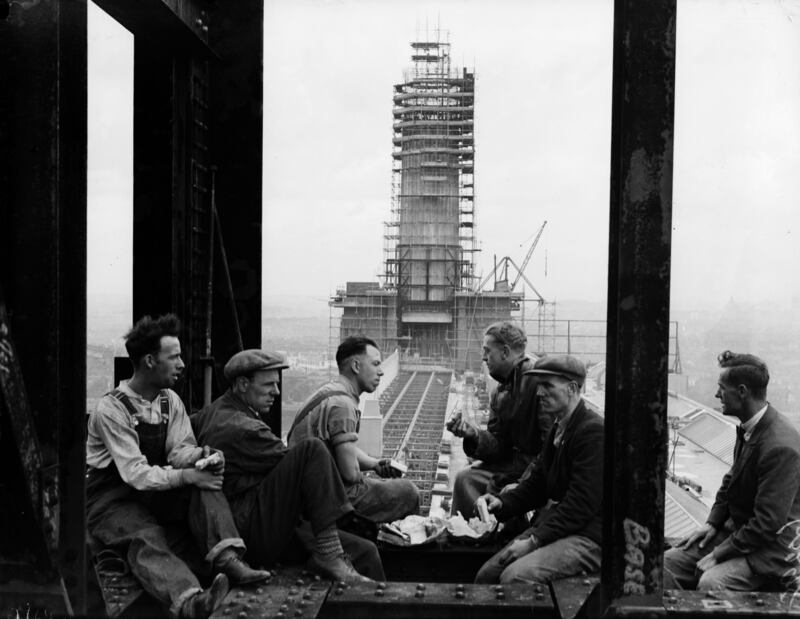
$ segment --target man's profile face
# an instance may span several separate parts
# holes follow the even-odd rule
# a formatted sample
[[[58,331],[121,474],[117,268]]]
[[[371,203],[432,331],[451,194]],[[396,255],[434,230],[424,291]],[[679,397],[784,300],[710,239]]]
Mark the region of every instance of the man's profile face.
[[[279,372],[276,370],[261,370],[254,373],[252,379],[247,379],[247,385],[243,394],[243,398],[250,407],[259,413],[264,414],[270,410],[276,398],[280,393],[279,386]]]
[[[181,357],[181,350],[179,338],[172,336],[162,336],[160,343],[160,349],[156,355],[147,355],[148,368],[152,373],[154,378],[153,382],[161,388],[172,388],[181,376],[185,365]]]
[[[356,371],[356,377],[360,391],[370,393],[374,392],[380,383],[380,379],[383,374],[381,353],[375,346],[368,345],[364,353],[355,357]]]
[[[537,395],[540,407],[542,411],[554,415],[558,415],[564,412],[568,407],[574,383],[562,377],[553,375],[540,375],[537,390]]]
[[[510,368],[509,357],[507,353],[506,347],[496,341],[494,337],[490,335],[485,335],[483,339],[483,352],[482,359],[486,364],[491,376],[497,380],[504,380],[508,374]]]
[[[720,400],[721,406],[721,411],[724,415],[733,416],[737,416],[742,408],[742,400],[737,386],[725,380],[725,372],[720,375],[718,382],[718,390],[714,396]]]

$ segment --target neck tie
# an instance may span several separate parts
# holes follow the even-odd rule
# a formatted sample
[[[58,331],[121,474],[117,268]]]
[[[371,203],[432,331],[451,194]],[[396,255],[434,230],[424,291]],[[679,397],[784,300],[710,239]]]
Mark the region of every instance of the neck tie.
[[[744,430],[741,426],[737,426],[736,431],[736,441],[734,451],[734,463],[739,457],[742,449],[745,442]]]

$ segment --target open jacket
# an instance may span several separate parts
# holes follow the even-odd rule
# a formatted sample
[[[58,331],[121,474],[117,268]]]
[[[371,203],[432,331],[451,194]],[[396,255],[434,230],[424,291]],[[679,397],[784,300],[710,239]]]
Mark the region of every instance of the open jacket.
[[[730,470],[724,477],[707,521],[718,529],[731,531],[730,535],[714,549],[713,553],[718,563],[739,556],[745,557],[754,572],[761,575],[780,577],[798,565],[796,537],[800,529],[800,435],[787,418],[779,413],[770,405],[762,418],[755,427],[749,441],[744,442]]]
[[[281,460],[287,451],[287,447],[243,400],[229,390],[219,398],[198,412],[191,416],[191,422],[199,444],[209,444],[222,451],[225,457],[225,471],[223,485],[223,491],[229,499],[257,485]]]
[[[534,375],[525,373],[533,368],[533,361],[524,356],[514,367],[507,380],[499,384],[490,401],[490,414],[486,430],[479,430],[477,439],[465,438],[463,444],[464,451],[469,457],[482,460],[487,467],[498,472],[511,473],[516,477],[522,474],[528,465],[539,453],[552,425],[552,417],[540,410],[536,396],[538,380]]]
[[[603,417],[586,408],[582,399],[569,418],[559,446],[554,446],[555,427],[550,431],[539,460],[528,469],[528,475],[521,480],[517,487],[501,495],[503,505],[497,517],[503,520],[536,508],[541,508],[534,521],[531,531],[542,546],[570,535],[582,535],[600,544],[602,539],[603,458],[604,444]]]

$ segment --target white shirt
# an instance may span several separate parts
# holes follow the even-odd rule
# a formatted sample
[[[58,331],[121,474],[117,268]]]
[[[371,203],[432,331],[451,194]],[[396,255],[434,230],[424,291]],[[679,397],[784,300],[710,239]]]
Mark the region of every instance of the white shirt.
[[[745,422],[741,423],[740,426],[744,432],[743,439],[745,442],[749,441],[756,426],[766,412],[768,405],[763,406],[756,414]]]
[[[169,466],[165,467],[149,465],[139,446],[139,439],[135,427],[138,423],[161,423],[160,393],[150,402],[128,387],[128,381],[121,381],[118,388],[128,396],[137,413],[133,419],[121,402],[109,394],[101,398],[94,413],[89,414],[86,461],[89,468],[104,469],[114,462],[123,481],[137,490],[161,490],[184,485],[181,469],[189,467],[202,455],[202,448],[198,447],[184,406],[178,395],[173,390],[166,390],[169,398],[169,415],[165,448]]]

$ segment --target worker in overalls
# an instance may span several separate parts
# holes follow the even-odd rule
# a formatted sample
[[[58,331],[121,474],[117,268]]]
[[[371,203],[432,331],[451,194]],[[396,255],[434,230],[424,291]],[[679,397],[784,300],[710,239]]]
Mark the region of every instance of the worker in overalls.
[[[89,418],[87,444],[87,521],[89,534],[104,546],[127,546],[127,560],[133,574],[149,594],[169,608],[173,617],[207,617],[221,604],[230,583],[241,584],[265,580],[269,573],[250,568],[241,558],[246,548],[236,529],[230,509],[222,491],[224,460],[221,452],[197,445],[185,408],[178,395],[172,389],[184,369],[178,336],[181,323],[170,313],[156,319],[146,316],[137,322],[124,339],[134,370],[133,377],[105,395]],[[203,589],[195,573],[206,571],[218,572],[207,589]],[[211,456],[211,464],[202,467]]]

